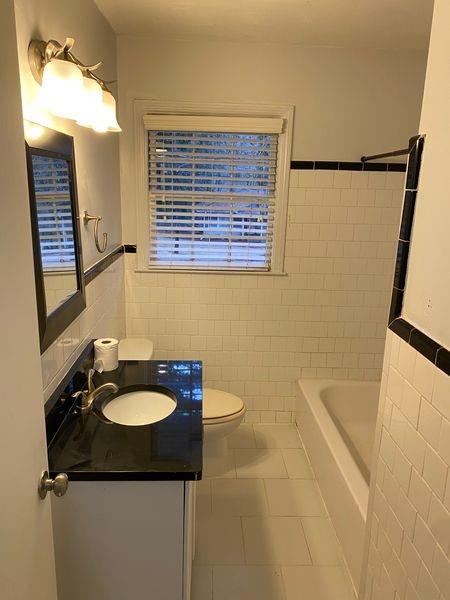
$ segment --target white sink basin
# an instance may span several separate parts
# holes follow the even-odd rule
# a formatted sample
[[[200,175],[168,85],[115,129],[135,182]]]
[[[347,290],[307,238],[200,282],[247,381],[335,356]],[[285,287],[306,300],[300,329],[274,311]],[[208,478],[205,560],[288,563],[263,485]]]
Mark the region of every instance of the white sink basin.
[[[139,426],[146,425],[158,422],[169,416],[175,409],[177,405],[176,400],[163,390],[157,391],[144,389],[127,392],[114,397],[103,405],[102,412],[105,417],[114,423],[131,426]]]

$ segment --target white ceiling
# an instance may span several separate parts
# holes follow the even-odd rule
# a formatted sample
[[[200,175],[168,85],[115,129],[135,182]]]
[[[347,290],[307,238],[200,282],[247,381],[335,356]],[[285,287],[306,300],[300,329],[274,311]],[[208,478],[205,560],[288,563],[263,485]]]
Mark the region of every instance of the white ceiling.
[[[308,45],[372,48],[427,48],[431,21],[433,0],[94,0],[118,34],[146,35],[163,39],[191,39],[289,43]]]

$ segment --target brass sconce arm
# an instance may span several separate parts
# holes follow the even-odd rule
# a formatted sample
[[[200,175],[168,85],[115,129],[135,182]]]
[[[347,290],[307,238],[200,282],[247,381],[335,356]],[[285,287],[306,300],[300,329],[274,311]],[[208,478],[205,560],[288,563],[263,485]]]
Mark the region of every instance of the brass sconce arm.
[[[55,40],[50,40],[47,42],[40,40],[32,40],[29,45],[28,51],[28,55],[30,67],[35,80],[40,84],[42,83],[42,75],[45,65],[53,59],[57,58],[71,62],[78,66],[85,76],[89,76],[96,80],[105,91],[109,91],[106,84],[112,82],[107,82],[96,75],[93,72],[103,65],[102,60],[92,65],[85,65],[71,53],[75,42],[74,38],[66,38],[64,45]]]

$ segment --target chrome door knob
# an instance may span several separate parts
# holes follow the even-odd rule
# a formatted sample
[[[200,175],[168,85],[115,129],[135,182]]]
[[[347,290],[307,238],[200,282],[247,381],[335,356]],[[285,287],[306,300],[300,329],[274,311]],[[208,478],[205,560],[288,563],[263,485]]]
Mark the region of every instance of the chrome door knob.
[[[64,496],[68,488],[69,480],[67,474],[63,473],[58,474],[54,479],[49,478],[49,475],[47,471],[43,471],[39,483],[38,488],[38,492],[41,499],[43,499],[46,497],[47,493],[52,491],[58,497]]]

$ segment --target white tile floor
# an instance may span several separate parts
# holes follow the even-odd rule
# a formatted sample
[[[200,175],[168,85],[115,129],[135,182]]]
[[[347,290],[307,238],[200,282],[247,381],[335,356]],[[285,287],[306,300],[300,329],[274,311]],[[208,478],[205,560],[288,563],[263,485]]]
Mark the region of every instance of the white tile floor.
[[[341,553],[324,507],[313,473],[303,450],[296,426],[289,424],[242,424],[229,439],[229,468],[218,477],[205,479],[197,484],[197,538],[191,600],[354,600],[351,584],[342,562]]]

